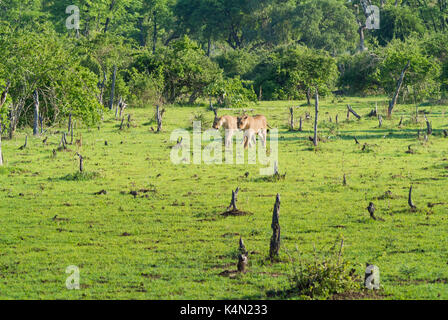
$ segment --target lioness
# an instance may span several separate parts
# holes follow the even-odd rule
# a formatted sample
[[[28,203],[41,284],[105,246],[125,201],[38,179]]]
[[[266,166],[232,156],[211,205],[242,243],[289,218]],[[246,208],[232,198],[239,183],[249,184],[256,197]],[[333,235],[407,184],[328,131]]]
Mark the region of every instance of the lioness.
[[[267,128],[269,127],[267,123],[266,117],[262,115],[257,115],[253,117],[245,115],[237,118],[237,127],[241,130],[245,130],[245,134],[247,135],[247,140],[245,143],[245,148],[250,147],[256,141],[255,134],[258,134],[262,140],[263,146],[266,146],[267,132]]]
[[[217,117],[215,119],[212,127],[215,129],[219,129],[222,127],[227,130],[226,131],[225,144],[226,146],[230,146],[232,142],[232,138],[236,131],[238,131],[237,121],[237,117],[226,115],[225,116]]]

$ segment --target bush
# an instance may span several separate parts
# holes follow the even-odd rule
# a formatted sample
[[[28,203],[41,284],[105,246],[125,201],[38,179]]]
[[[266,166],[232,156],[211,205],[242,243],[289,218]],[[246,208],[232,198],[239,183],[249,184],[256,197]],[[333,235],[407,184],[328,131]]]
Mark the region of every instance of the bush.
[[[263,100],[286,100],[302,99],[309,90],[314,94],[314,88],[318,88],[321,96],[329,95],[334,88],[338,74],[336,62],[326,51],[311,49],[303,46],[278,47],[274,52],[269,55],[256,66],[253,73],[253,77],[255,84],[255,88],[262,88],[263,96]]]
[[[315,251],[313,258],[308,261],[304,261],[303,257],[297,249],[298,259],[290,258],[293,265],[293,269],[292,273],[289,277],[290,287],[281,292],[277,292],[277,295],[290,296],[298,296],[304,299],[326,299],[335,294],[353,291],[361,288],[354,277],[354,271],[347,262],[343,261],[342,242],[339,247],[337,241],[329,250],[322,253],[320,258]]]
[[[341,57],[338,62],[338,67],[341,73],[338,85],[340,89],[349,94],[359,94],[363,95],[380,93],[381,89],[380,84],[375,77],[378,70],[379,60],[377,56],[368,52],[363,52],[352,55],[345,55]]]
[[[251,103],[257,103],[257,98],[250,81],[241,81],[238,77],[233,79],[220,80],[214,83],[207,88],[207,91],[209,95],[216,98],[219,106],[224,107],[233,107],[240,108],[247,107]]]
[[[405,65],[410,61],[410,67],[404,79],[402,101],[406,103],[418,103],[429,97],[439,97],[440,85],[438,82],[440,75],[440,66],[433,57],[428,56],[424,51],[421,40],[417,39],[409,39],[405,42],[395,40],[391,41],[388,46],[376,52],[380,59],[379,71],[376,75],[379,82],[389,96],[392,96],[396,89],[398,79]]]

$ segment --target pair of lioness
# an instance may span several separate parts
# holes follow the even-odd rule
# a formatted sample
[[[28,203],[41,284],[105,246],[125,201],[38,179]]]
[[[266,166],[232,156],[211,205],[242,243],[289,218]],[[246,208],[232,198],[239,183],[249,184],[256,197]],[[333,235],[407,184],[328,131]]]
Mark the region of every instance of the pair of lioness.
[[[218,129],[222,127],[226,128],[226,146],[231,146],[232,138],[236,131],[240,130],[244,130],[245,133],[244,138],[244,147],[246,148],[250,147],[256,143],[256,134],[260,136],[264,147],[266,146],[267,132],[268,124],[265,116],[261,115],[257,115],[253,117],[245,115],[241,117],[237,117],[226,115],[215,119],[213,126],[214,129]]]

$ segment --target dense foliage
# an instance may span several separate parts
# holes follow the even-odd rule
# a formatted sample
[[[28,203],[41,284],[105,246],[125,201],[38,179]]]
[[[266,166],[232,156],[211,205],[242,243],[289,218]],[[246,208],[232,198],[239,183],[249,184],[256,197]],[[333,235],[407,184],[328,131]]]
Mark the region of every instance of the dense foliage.
[[[194,102],[212,99],[217,106],[240,107],[262,100],[311,98],[317,88],[323,96],[336,91],[354,95],[379,94],[392,95],[401,70],[408,61],[412,61],[399,102],[419,103],[426,99],[438,99],[446,97],[448,90],[448,6],[446,0],[415,1],[275,0],[121,0],[79,1],[79,29],[68,29],[65,22],[72,12],[65,12],[71,1],[31,0],[5,0],[0,3],[0,92],[10,80],[9,98],[0,111],[1,122],[5,125],[12,119],[12,126],[29,124],[32,120],[33,91],[37,91],[41,99],[41,114],[47,124],[57,122],[69,113],[91,125],[101,118],[102,109],[123,99],[131,106],[142,107],[159,103]],[[363,7],[365,3],[380,6],[380,29],[372,30],[366,28]],[[113,101],[111,95],[115,68],[117,68]]]

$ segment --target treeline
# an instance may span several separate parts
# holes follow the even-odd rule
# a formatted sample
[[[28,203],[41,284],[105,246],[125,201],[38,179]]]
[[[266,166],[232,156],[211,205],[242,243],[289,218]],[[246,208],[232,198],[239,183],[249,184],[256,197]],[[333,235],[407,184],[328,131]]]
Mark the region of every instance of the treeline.
[[[88,124],[96,123],[110,103],[124,99],[128,105],[136,107],[160,103],[192,103],[211,99],[216,106],[243,107],[258,100],[293,99],[310,98],[315,87],[322,95],[330,95],[335,92],[354,95],[381,94],[393,95],[402,68],[411,61],[399,102],[419,103],[425,99],[442,99],[448,91],[448,9],[446,0],[413,1],[316,0],[81,0],[76,3],[80,10],[79,29],[67,29],[66,20],[72,12],[65,13],[72,1],[28,0],[5,0],[0,3],[0,92],[5,98],[0,103],[0,115],[3,130],[31,123],[33,118],[33,92],[40,96],[40,113],[45,124],[56,123],[70,113]],[[377,5],[380,9],[380,29],[367,29],[367,5]],[[110,93],[114,82],[114,95]]]

